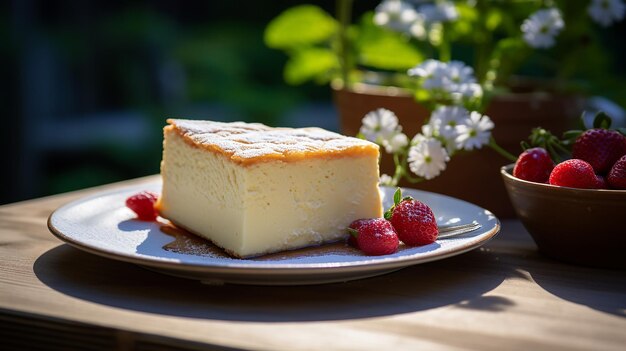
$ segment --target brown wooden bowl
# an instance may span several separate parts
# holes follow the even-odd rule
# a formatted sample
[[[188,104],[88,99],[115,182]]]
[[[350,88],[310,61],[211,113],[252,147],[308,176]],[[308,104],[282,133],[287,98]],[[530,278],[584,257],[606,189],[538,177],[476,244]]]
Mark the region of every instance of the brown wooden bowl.
[[[626,268],[626,190],[618,190],[576,189],[526,181],[512,176],[513,165],[501,167],[501,173],[510,199],[517,215],[534,240],[542,254],[566,262],[590,266],[609,268]]]

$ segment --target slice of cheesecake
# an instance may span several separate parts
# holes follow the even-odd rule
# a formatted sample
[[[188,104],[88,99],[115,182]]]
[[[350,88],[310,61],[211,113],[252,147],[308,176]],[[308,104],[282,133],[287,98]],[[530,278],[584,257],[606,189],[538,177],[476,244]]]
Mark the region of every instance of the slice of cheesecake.
[[[382,206],[378,186],[378,164],[379,150],[377,145],[360,139],[348,137],[317,128],[272,128],[261,124],[231,123],[169,119],[164,131],[164,150],[161,171],[163,182],[162,192],[156,206],[161,215],[175,224],[209,240],[235,257],[243,258],[331,242],[346,237],[346,227],[356,219],[382,216]]]

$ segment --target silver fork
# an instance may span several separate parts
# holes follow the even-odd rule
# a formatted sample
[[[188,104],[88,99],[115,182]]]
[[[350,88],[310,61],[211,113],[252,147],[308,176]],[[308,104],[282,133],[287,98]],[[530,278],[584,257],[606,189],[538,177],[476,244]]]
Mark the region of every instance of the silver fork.
[[[446,225],[438,226],[439,232],[438,239],[445,239],[454,237],[474,231],[482,227],[477,221],[473,221],[469,223],[458,225]]]

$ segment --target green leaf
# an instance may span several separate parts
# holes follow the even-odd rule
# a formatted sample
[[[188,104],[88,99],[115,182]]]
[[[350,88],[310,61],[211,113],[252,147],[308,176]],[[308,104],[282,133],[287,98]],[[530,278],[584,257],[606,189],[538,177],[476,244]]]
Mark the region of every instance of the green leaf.
[[[419,89],[417,90],[416,90],[414,95],[415,99],[419,102],[423,102],[428,101],[431,99],[431,95],[429,91],[424,89]]]
[[[450,38],[453,40],[464,37],[469,39],[476,32],[475,28],[477,23],[478,17],[478,12],[476,8],[462,3],[455,4],[459,16],[457,20],[449,24],[450,28]]]
[[[611,119],[605,112],[601,111],[599,111],[596,115],[593,122],[593,126],[594,128],[598,128],[609,129],[611,125]]]
[[[348,233],[356,238],[357,238],[359,233],[358,230],[351,228],[347,228]]]
[[[529,138],[530,142],[530,146],[535,147],[541,147],[547,150],[552,158],[554,160],[558,162],[563,159],[571,157],[570,152],[568,148],[568,139],[564,140],[561,140],[557,137],[547,130],[538,127],[533,129]]]
[[[503,18],[502,12],[498,9],[490,9],[488,13],[487,14],[485,21],[485,26],[488,30],[492,31],[496,29],[502,22]]]
[[[478,20],[479,18],[479,13],[477,9],[473,6],[468,4],[458,3],[455,6],[459,15],[459,19],[461,19],[474,22]]]
[[[355,47],[358,54],[357,60],[359,64],[373,68],[385,70],[404,71],[418,64],[424,60],[424,56],[410,40],[410,38],[401,33],[392,31],[374,24],[372,14],[368,13],[362,18],[360,30],[357,35],[355,42]]]
[[[522,150],[524,151],[532,147],[531,146],[531,145],[527,143],[529,142],[523,141],[521,141],[520,144]]]
[[[585,121],[585,116],[586,114],[584,110],[576,121],[575,126],[576,129],[583,130],[583,131],[587,129]]]
[[[522,39],[518,38],[507,38],[499,41],[496,47],[496,51],[502,56],[513,53],[525,47],[525,43]]]
[[[390,220],[392,216],[393,212],[393,210],[395,207],[396,206],[392,206],[391,208],[384,213],[384,217],[386,220]]]
[[[285,80],[288,84],[297,85],[313,79],[320,83],[326,83],[330,78],[330,71],[338,69],[339,65],[337,58],[332,50],[320,48],[308,48],[294,52],[287,62],[284,69],[284,76]]]
[[[396,206],[400,203],[402,199],[402,195],[401,188],[398,187],[394,193],[393,199],[394,201],[394,205],[393,205],[384,213],[384,217],[385,219],[390,220],[393,214],[393,212]]]
[[[329,39],[336,34],[338,27],[337,21],[330,15],[318,6],[310,5],[301,5],[287,9],[271,21],[266,28],[264,35],[264,39],[267,46],[278,49],[286,49],[306,45],[311,45],[323,42]]]
[[[378,69],[402,71],[406,70],[422,62],[424,58],[418,50],[405,41],[400,38],[390,37],[380,38],[375,41],[371,41],[361,47],[360,54],[358,58],[359,62],[363,65]]]
[[[622,127],[615,129],[623,135],[626,136],[626,128]]]
[[[562,138],[566,140],[575,139],[579,137],[583,132],[582,130],[571,130],[564,132]]]
[[[402,198],[402,195],[401,188],[397,188],[397,189],[394,194],[394,205],[398,205],[400,202]]]
[[[507,79],[521,63],[525,60],[528,53],[527,48],[527,44],[520,38],[506,38],[498,41],[489,60],[489,69],[493,76],[487,78],[493,81],[499,81],[501,82]]]

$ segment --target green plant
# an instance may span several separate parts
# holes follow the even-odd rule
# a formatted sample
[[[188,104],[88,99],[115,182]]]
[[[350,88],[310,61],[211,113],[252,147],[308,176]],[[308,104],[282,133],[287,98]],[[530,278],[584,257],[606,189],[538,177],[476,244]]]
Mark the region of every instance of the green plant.
[[[598,42],[595,27],[608,26],[624,17],[624,6],[621,0],[528,0],[506,1],[493,0],[455,1],[418,1],[384,0],[376,9],[364,13],[353,23],[351,17],[352,0],[337,0],[335,17],[316,5],[300,5],[286,10],[269,23],[265,32],[266,46],[284,51],[289,57],[284,70],[285,80],[291,84],[300,84],[310,80],[324,84],[332,81],[348,85],[358,82],[367,82],[415,88],[405,76],[406,70],[430,58],[446,62],[459,57],[473,68],[476,77],[487,93],[505,85],[511,75],[523,68],[561,79],[567,79],[580,75],[605,77],[599,68],[580,64],[583,55],[601,63],[604,53]]]
[[[365,115],[359,135],[382,146],[393,157],[396,167],[393,175],[383,175],[382,182],[395,186],[401,179],[417,182],[435,177],[444,170],[451,156],[488,146],[513,162],[516,158],[498,145],[491,135],[494,124],[483,112],[492,95],[506,88],[511,75],[530,66],[547,76],[569,82],[578,74],[603,77],[599,70],[590,70],[581,60],[602,60],[603,53],[593,41],[593,27],[597,24],[605,27],[623,18],[626,8],[621,0],[524,0],[508,1],[494,0],[452,1],[448,0],[422,1],[384,0],[372,11],[364,13],[354,24],[351,20],[352,0],[337,0],[336,17],[313,5],[300,5],[285,11],[266,26],[265,42],[270,47],[284,51],[289,56],[284,71],[285,80],[292,85],[308,81],[350,88],[353,84],[362,83],[397,86],[411,91],[417,101],[432,112],[421,132],[410,139],[403,132],[393,111],[380,109]]]
[[[353,68],[357,65],[365,65],[381,69],[399,71],[405,70],[424,59],[419,49],[409,44],[407,39],[374,24],[372,20],[373,14],[368,12],[357,25],[349,23],[351,0],[337,0],[338,20],[316,5],[301,5],[286,10],[268,24],[264,38],[267,45],[272,48],[283,50],[289,57],[284,69],[285,82],[296,85],[311,80],[323,84],[333,81],[356,81],[363,73]]]

